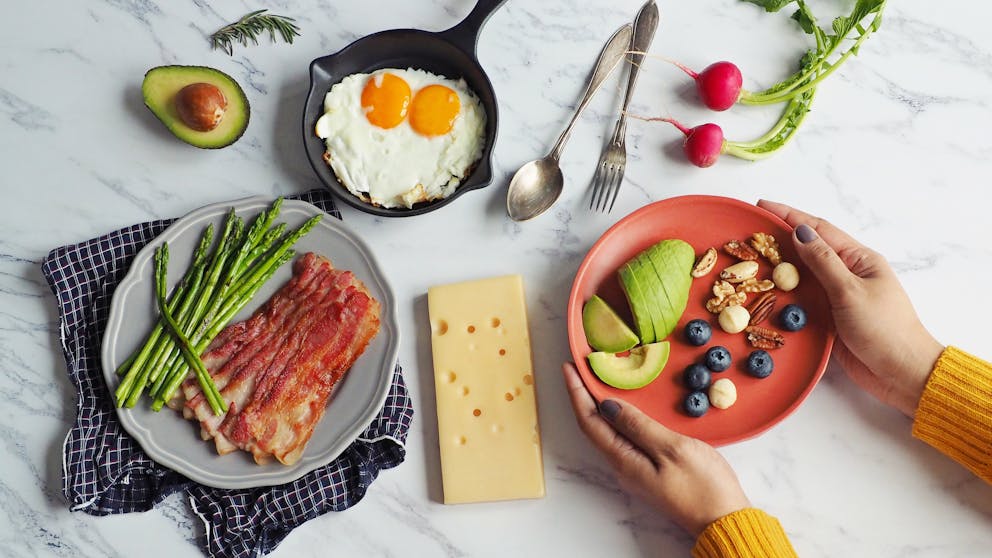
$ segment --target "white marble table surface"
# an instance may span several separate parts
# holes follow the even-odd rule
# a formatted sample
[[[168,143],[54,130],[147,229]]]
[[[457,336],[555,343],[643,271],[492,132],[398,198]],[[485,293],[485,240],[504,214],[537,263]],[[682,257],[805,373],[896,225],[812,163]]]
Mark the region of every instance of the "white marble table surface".
[[[882,31],[823,87],[797,140],[772,159],[754,164],[728,159],[705,171],[682,162],[674,129],[635,121],[630,125],[628,177],[612,215],[589,214],[584,208],[587,185],[617,102],[617,79],[594,101],[563,158],[567,189],[553,210],[528,224],[513,224],[503,212],[507,181],[518,165],[546,151],[568,116],[603,40],[637,10],[640,0],[512,0],[490,19],[477,48],[498,93],[501,117],[494,184],[437,212],[413,219],[383,220],[345,208],[344,220],[373,245],[397,291],[404,334],[400,353],[417,411],[404,465],[383,473],[357,508],[312,520],[291,534],[272,556],[687,556],[692,541],[672,524],[619,488],[609,468],[575,427],[558,368],[568,356],[563,315],[571,279],[586,250],[616,219],[656,199],[698,193],[782,200],[824,215],[889,257],[927,325],[940,338],[988,358],[992,266],[989,178],[992,174],[992,37],[986,30],[992,7],[973,2],[964,10],[920,0],[891,1]],[[205,34],[263,3],[142,0],[61,1],[5,2],[0,48],[0,329],[0,556],[196,556],[202,531],[182,498],[174,496],[152,512],[101,518],[70,512],[60,489],[61,445],[76,406],[58,344],[55,304],[38,266],[49,249],[140,221],[180,215],[204,204],[256,194],[289,194],[318,186],[301,150],[299,117],[308,84],[307,63],[369,33],[393,27],[448,28],[468,12],[473,0],[272,1],[273,11],[297,17],[304,33],[296,44],[238,48],[233,57],[209,49]],[[992,543],[992,489],[909,435],[909,421],[860,393],[834,366],[799,411],[762,437],[723,449],[755,504],[780,517],[803,557],[987,557]],[[429,285],[505,273],[523,273],[527,288],[544,443],[547,496],[544,500],[452,507],[441,505],[437,440],[424,293]],[[726,57],[740,64],[752,89],[786,75],[805,44],[784,13],[775,18],[737,0],[664,2],[662,26],[652,51],[698,67]],[[142,105],[139,86],[146,69],[161,64],[213,65],[243,83],[252,104],[251,126],[239,143],[218,151],[200,151],[174,140]],[[650,60],[633,105],[642,114],[674,114],[691,123],[717,120],[732,138],[749,138],[776,120],[775,109],[745,108],[714,116],[698,106],[683,75],[662,61]],[[829,13],[850,2],[821,1],[813,7]]]

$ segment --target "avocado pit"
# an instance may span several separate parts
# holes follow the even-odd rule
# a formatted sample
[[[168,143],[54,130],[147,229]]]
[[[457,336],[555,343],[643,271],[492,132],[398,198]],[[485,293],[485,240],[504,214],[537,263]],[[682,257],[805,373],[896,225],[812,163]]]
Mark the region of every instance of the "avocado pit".
[[[207,132],[216,128],[222,120],[227,109],[227,100],[222,91],[215,85],[198,81],[184,87],[177,93],[175,100],[176,108],[181,120],[188,126],[196,131]]]

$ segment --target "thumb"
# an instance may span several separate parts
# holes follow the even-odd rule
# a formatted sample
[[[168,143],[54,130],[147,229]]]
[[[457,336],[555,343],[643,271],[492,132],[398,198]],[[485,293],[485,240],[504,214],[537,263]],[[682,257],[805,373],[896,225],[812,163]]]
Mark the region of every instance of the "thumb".
[[[801,224],[795,229],[794,238],[796,248],[802,260],[818,279],[832,303],[835,303],[838,298],[848,287],[855,276],[834,249],[811,227],[805,224]]]
[[[686,437],[669,429],[648,416],[635,406],[630,403],[609,399],[600,403],[600,413],[612,424],[614,428],[651,458],[656,464],[672,453],[673,448]]]

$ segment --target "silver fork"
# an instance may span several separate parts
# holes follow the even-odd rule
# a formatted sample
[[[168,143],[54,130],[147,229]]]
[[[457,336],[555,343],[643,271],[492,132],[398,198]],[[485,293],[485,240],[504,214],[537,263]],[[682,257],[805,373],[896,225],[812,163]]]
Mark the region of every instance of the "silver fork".
[[[649,0],[639,11],[634,22],[634,32],[631,40],[630,69],[624,101],[611,139],[602,152],[592,183],[592,191],[589,209],[608,213],[612,210],[625,174],[626,158],[626,149],[625,142],[627,111],[644,56],[642,53],[647,51],[652,41],[660,19],[658,9],[654,0]]]

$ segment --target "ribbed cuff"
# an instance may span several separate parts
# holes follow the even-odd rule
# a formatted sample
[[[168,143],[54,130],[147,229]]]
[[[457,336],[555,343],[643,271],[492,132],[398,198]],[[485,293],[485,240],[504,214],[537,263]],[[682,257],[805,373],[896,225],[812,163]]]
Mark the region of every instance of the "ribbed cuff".
[[[938,360],[925,388],[915,415],[913,435],[956,461],[987,482],[992,482],[992,364],[953,347],[947,347]]]
[[[722,517],[709,525],[699,537],[692,551],[692,558],[793,558],[797,556],[778,520],[765,512],[754,508],[745,508]]]

